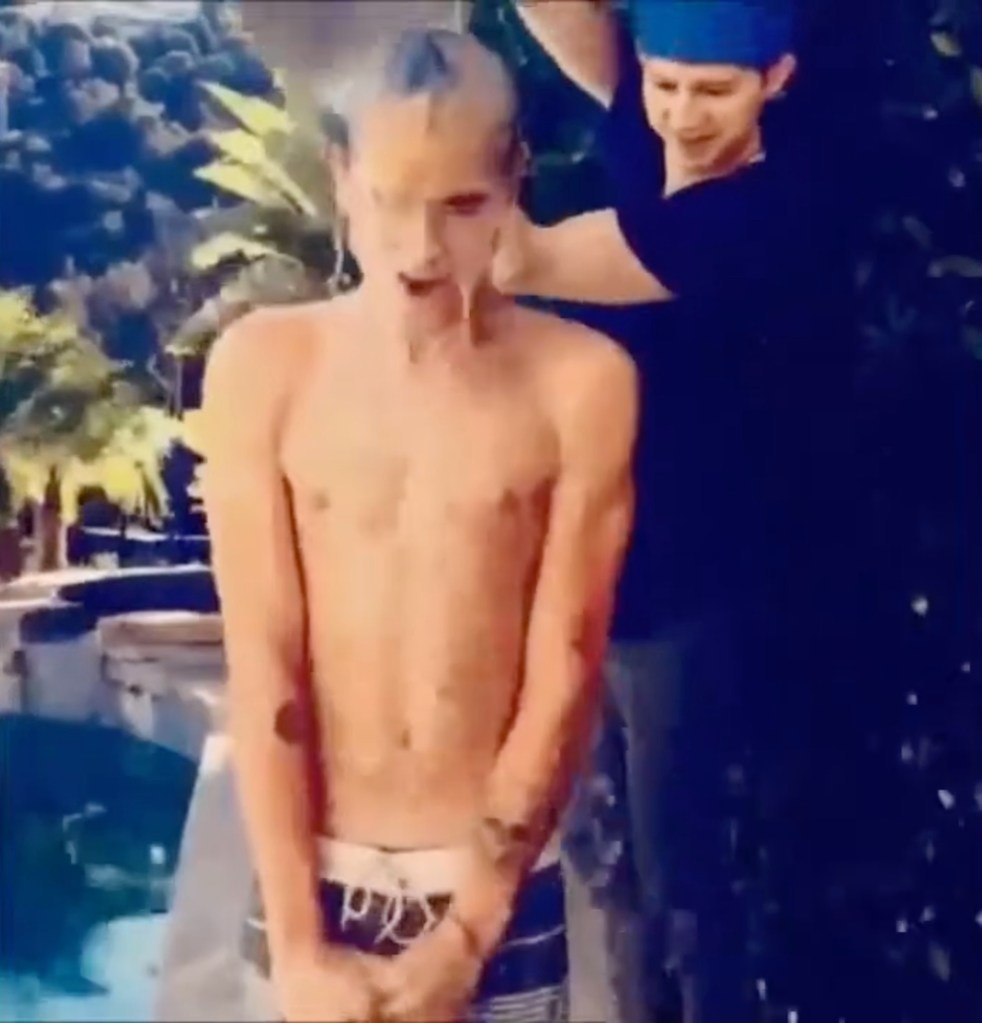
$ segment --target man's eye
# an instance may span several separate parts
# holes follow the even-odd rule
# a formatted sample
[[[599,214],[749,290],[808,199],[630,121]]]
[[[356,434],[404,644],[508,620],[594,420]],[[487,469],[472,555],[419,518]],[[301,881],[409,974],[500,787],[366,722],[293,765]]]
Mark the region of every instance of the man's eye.
[[[668,93],[673,93],[677,91],[677,87],[676,83],[668,81],[656,81],[652,83],[657,90]]]
[[[477,214],[483,209],[487,201],[487,197],[483,195],[465,195],[451,198],[446,201],[446,207],[451,213],[462,216],[468,216]]]

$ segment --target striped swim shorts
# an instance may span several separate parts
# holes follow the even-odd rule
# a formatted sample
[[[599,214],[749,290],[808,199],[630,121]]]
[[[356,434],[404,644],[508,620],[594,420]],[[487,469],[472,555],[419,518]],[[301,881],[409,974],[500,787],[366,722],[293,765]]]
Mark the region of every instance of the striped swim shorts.
[[[448,908],[455,880],[464,864],[463,849],[389,851],[323,838],[320,847],[323,875],[319,895],[325,926],[333,941],[374,955],[395,956],[436,925]],[[554,840],[547,846],[516,899],[511,922],[498,949],[487,962],[467,1018],[475,1023],[566,1023],[569,1017],[568,962],[563,880],[559,859],[559,842]],[[254,1020],[275,1020],[279,1017],[269,976],[269,955],[261,902],[257,897],[242,936],[248,1016]]]

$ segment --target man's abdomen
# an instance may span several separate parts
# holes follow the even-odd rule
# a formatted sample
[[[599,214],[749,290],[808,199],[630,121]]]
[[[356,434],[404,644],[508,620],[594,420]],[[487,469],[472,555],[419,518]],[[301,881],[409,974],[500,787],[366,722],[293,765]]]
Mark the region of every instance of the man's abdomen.
[[[477,573],[475,553],[464,551],[440,567],[427,563],[415,571],[402,560],[398,579],[388,565],[377,574],[362,571],[356,600],[342,599],[357,583],[339,579],[312,596],[310,618],[316,692],[320,713],[323,761],[328,799],[324,824],[335,837],[388,847],[409,848],[465,841],[480,810],[490,772],[513,715],[522,672],[525,630],[524,602],[516,584],[519,573],[498,567]]]

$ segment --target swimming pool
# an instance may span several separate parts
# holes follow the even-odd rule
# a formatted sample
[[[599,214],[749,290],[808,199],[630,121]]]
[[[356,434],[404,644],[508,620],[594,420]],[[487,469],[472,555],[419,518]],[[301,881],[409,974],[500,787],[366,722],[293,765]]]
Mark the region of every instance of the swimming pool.
[[[43,1021],[148,1020],[150,1015],[174,868],[197,765],[174,753],[105,728],[10,715],[0,717],[0,1021]]]

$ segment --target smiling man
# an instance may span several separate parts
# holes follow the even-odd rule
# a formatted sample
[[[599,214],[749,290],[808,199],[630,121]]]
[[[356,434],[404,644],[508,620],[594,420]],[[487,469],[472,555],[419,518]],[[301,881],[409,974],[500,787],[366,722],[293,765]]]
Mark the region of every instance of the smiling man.
[[[598,671],[633,504],[631,461],[637,406],[633,363],[614,343],[578,325],[517,307],[489,285],[492,254],[517,192],[521,169],[512,86],[500,61],[468,36],[431,29],[409,32],[364,61],[331,156],[338,197],[364,278],[356,290],[328,303],[260,311],[233,326],[211,353],[204,387],[205,496],[229,662],[229,729],[262,900],[243,937],[255,1012],[260,1018],[311,1021],[510,1019],[545,1023],[566,1018],[566,959],[563,891],[554,828],[596,707]]]
[[[768,824],[794,863],[792,799],[781,788],[779,773],[811,747],[792,725],[828,681],[817,665],[837,644],[835,611],[847,591],[849,378],[855,340],[851,294],[851,258],[861,231],[870,175],[861,129],[870,107],[864,62],[875,63],[867,8],[841,26],[853,54],[822,78],[799,51],[792,0],[630,0],[624,22],[605,0],[517,0],[518,13],[566,75],[603,106],[596,146],[608,173],[610,206],[544,227],[516,215],[495,268],[502,286],[513,293],[576,303],[566,313],[604,327],[625,321],[624,339],[642,372],[642,415],[636,464],[639,510],[617,605],[607,675],[615,709],[626,724],[627,788],[647,963],[629,966],[638,950],[626,943],[620,958],[625,1016],[648,1019],[654,1002],[672,1022],[681,985],[686,1016],[710,1023],[738,1023],[756,999],[745,909],[735,897],[731,858],[735,777],[755,784],[765,774],[778,810]],[[771,770],[748,761],[747,750],[768,756]],[[810,906],[807,882],[788,898]],[[585,304],[635,307],[606,312]]]

